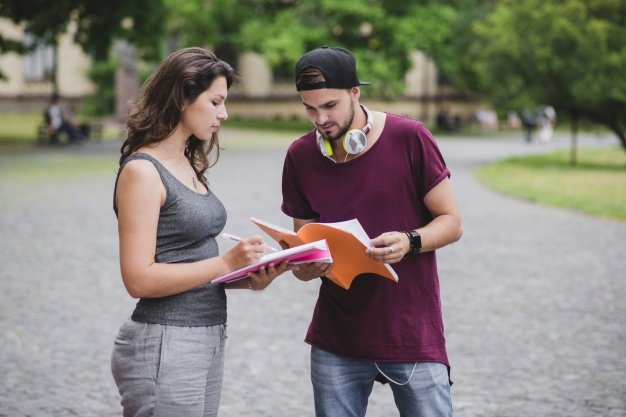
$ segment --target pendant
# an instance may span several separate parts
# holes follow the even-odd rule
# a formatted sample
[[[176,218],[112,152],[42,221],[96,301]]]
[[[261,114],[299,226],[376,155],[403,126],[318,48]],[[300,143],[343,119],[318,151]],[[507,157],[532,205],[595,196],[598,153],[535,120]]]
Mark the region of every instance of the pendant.
[[[192,181],[194,189],[198,190],[197,189],[197,185],[195,177],[192,177]]]

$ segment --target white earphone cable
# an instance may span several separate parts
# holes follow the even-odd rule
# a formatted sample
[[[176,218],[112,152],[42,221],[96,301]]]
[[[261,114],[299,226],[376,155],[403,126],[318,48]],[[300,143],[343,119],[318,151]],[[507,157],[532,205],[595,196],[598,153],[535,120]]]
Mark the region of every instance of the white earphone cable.
[[[374,362],[375,365],[378,371],[388,380],[396,385],[401,386],[405,385],[410,382],[414,373],[417,365],[417,361],[414,365],[411,373],[407,380],[403,383],[398,382],[393,379],[384,373],[380,368],[376,362]]]

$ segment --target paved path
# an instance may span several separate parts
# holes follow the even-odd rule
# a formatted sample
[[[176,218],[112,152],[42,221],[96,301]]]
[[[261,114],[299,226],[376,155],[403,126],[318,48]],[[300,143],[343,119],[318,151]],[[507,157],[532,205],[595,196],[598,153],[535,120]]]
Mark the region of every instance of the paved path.
[[[626,331],[625,327],[626,307],[626,224],[593,218],[568,211],[534,205],[489,191],[478,185],[471,172],[476,165],[508,155],[549,150],[566,145],[566,138],[559,137],[546,147],[528,146],[517,139],[493,140],[442,140],[440,144],[453,173],[453,181],[464,219],[465,235],[459,243],[439,251],[440,274],[449,353],[453,368],[453,397],[456,417],[626,416]],[[0,417],[51,416],[111,417],[120,415],[119,399],[109,371],[109,356],[114,335],[135,304],[126,294],[119,278],[115,219],[110,205],[114,176],[112,172],[73,180],[55,176],[43,181],[0,182]],[[229,336],[221,417],[272,416],[314,416],[308,370],[308,346],[302,342],[316,297],[317,285],[283,276],[263,294],[229,291]],[[280,174],[284,149],[235,149],[225,152],[209,178],[229,210],[228,230],[239,235],[258,232],[246,218],[255,216],[289,227],[289,220],[277,210],[280,203]],[[367,417],[397,416],[388,386],[375,385]],[[108,144],[68,150],[77,154],[102,153],[117,158],[116,150]],[[613,141],[588,138],[582,142],[606,144]],[[228,146],[229,131],[222,134]],[[223,249],[231,243],[219,241]]]

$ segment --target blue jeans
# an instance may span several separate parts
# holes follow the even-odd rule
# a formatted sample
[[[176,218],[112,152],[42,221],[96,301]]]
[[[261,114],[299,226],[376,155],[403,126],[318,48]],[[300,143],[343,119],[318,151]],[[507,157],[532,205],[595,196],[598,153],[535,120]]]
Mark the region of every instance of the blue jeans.
[[[375,378],[380,371],[397,383],[390,382],[395,402],[401,417],[452,417],[452,409],[448,370],[445,364],[433,362],[415,363],[390,363],[355,360],[338,356],[315,347],[311,348],[311,377],[314,393],[316,417],[361,417],[365,416],[369,396],[372,390]]]

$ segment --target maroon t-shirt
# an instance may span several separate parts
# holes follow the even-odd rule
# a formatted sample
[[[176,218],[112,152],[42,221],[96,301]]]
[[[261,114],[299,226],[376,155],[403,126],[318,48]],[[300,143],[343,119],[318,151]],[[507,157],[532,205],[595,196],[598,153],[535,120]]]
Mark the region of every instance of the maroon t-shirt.
[[[423,201],[425,194],[450,174],[431,134],[422,123],[402,116],[387,114],[384,129],[378,140],[367,152],[345,163],[335,163],[321,153],[312,131],[293,142],[288,149],[283,169],[283,212],[297,219],[317,219],[321,222],[337,222],[357,218],[371,239],[385,232],[411,230],[427,224],[432,218]],[[399,276],[398,284],[373,274],[363,274],[354,280],[350,289],[345,290],[323,277],[317,302],[305,341],[324,350],[343,356],[365,360],[406,362],[433,361],[448,364],[441,310],[440,295],[435,252],[428,252],[411,256],[392,266]]]

